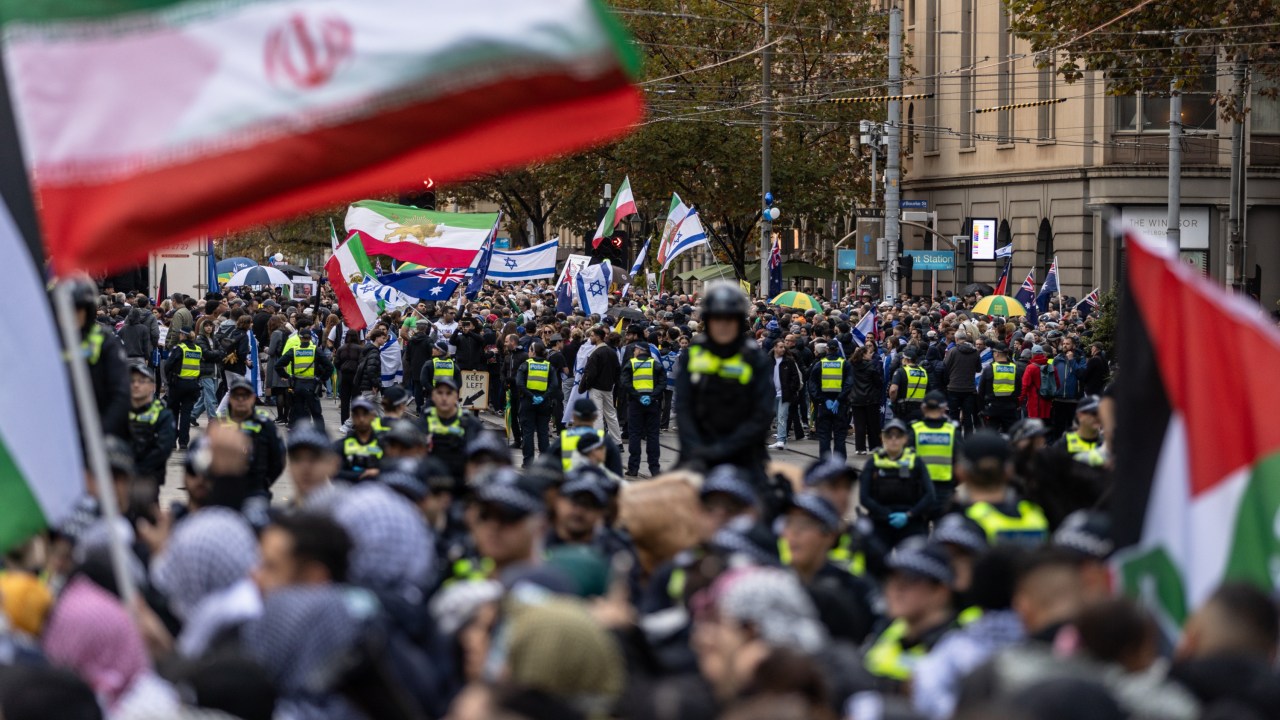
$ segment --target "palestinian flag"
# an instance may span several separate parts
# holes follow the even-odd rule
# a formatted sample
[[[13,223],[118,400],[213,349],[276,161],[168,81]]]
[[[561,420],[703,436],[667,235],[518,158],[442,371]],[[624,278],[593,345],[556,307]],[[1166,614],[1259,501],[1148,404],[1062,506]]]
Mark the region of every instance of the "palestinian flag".
[[[192,237],[215,235],[385,190],[445,182],[573,151],[620,137],[642,117],[643,96],[631,83],[640,65],[626,33],[600,0],[479,0],[458,4],[403,0],[114,0],[5,3],[0,15],[4,59],[29,174],[34,184],[48,250],[57,271],[115,269],[141,261],[150,250]]]
[[[592,238],[592,248],[598,248],[603,239],[613,234],[615,229],[622,219],[637,212],[637,208],[629,182],[629,177],[624,177],[624,181],[613,198],[611,203]]]
[[[385,255],[397,260],[433,268],[466,268],[471,265],[494,230],[500,213],[456,213],[431,211],[389,203],[365,200],[350,205],[344,222],[347,231],[360,233],[364,249],[371,256]]]
[[[1196,346],[1208,337],[1238,358],[1280,358],[1280,335],[1256,305],[1231,295],[1138,234],[1126,235],[1127,273],[1118,336],[1121,367],[1114,443],[1116,483],[1112,508],[1117,552],[1114,568],[1124,591],[1149,600],[1172,630],[1224,580],[1244,580],[1273,592],[1280,551],[1276,520],[1280,504],[1280,424],[1274,417],[1280,402],[1280,384],[1269,382],[1240,364],[1224,363],[1222,355]]]

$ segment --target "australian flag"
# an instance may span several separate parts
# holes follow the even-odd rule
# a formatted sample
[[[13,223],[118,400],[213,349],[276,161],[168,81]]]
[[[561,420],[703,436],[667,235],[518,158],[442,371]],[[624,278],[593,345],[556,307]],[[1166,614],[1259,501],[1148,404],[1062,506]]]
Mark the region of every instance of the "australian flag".
[[[1096,310],[1099,305],[1099,292],[1100,288],[1096,288],[1077,304],[1075,308],[1078,312],[1081,319],[1087,319],[1092,311]]]
[[[769,297],[774,297],[783,292],[782,261],[780,250],[780,235],[774,239],[769,258]]]
[[[1036,305],[1039,313],[1047,312],[1052,294],[1060,292],[1058,277],[1057,260],[1055,256],[1047,275],[1045,281],[1036,297]]]
[[[1008,295],[1008,285],[1011,268],[1012,255],[1010,254],[1002,271],[994,290],[994,295],[999,296],[1003,296]]]
[[[1014,298],[1027,309],[1027,319],[1033,327],[1038,323],[1038,312],[1035,300],[1036,286],[1034,272],[1034,268],[1029,271],[1026,278]]]
[[[574,311],[574,306],[572,292],[572,288],[570,279],[567,274],[565,279],[561,282],[557,290],[557,298],[556,309],[557,313],[563,313],[567,316],[571,316]]]
[[[394,288],[405,295],[423,300],[442,301],[451,297],[461,282],[467,278],[468,268],[428,268],[416,267],[412,269],[402,269],[396,272],[380,276],[378,280],[384,285]]]

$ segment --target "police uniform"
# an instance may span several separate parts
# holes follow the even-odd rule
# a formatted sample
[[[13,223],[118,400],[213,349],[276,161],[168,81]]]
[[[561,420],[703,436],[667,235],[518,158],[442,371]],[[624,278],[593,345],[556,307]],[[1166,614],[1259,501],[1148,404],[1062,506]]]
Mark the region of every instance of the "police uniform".
[[[384,454],[379,442],[378,434],[371,429],[367,441],[362,441],[354,429],[335,444],[335,449],[342,461],[341,469],[336,477],[353,483],[359,481],[362,474],[368,469],[379,469]]]
[[[915,667],[941,639],[949,631],[958,626],[952,615],[945,620],[932,627],[918,628],[913,635],[907,619],[899,618],[888,621],[865,648],[863,662],[865,670],[877,679],[877,690],[884,692],[897,692],[912,678]],[[895,549],[888,562],[890,572],[900,573],[944,586],[950,586],[955,578],[946,549],[916,537]]]
[[[441,418],[436,407],[430,407],[424,418],[427,429],[427,435],[431,443],[431,455],[441,461],[448,470],[455,483],[455,490],[460,490],[465,482],[466,449],[467,442],[476,436],[481,430],[480,422],[467,410],[459,409],[455,416],[447,420]]]
[[[846,443],[849,426],[850,398],[854,381],[852,366],[842,357],[830,353],[825,357],[815,362],[810,372],[809,390],[816,412],[815,431],[818,438],[820,458],[833,454],[842,459],[847,457]],[[835,403],[835,410],[830,409],[829,403]]]
[[[979,391],[979,399],[983,406],[983,413],[987,418],[989,425],[1001,432],[1007,433],[1014,423],[1019,420],[1019,399],[1022,376],[1022,370],[1013,362],[992,362],[982,373]]]
[[[190,340],[188,335],[175,347],[168,360],[169,401],[175,415],[178,445],[180,449],[186,449],[190,439],[190,427],[192,411],[200,392],[199,382],[203,352],[200,347]]]
[[[151,403],[131,410],[128,415],[130,430],[131,448],[138,476],[152,479],[162,486],[165,479],[167,462],[172,450],[176,434],[176,429],[173,416],[161,401],[154,399]]]
[[[882,449],[874,450],[870,461],[864,465],[860,479],[859,491],[861,504],[868,510],[875,527],[875,533],[886,547],[895,547],[903,538],[926,533],[928,518],[934,508],[935,500],[933,483],[913,449],[908,446],[898,459],[889,458]],[[889,520],[891,513],[909,513],[906,524],[900,528],[892,527]]]
[[[519,412],[522,433],[523,467],[529,467],[534,462],[534,440],[536,436],[538,452],[545,453],[549,445],[549,428],[553,403],[552,398],[559,394],[559,378],[547,358],[528,357],[520,366],[516,374],[516,384],[521,396]]]
[[[651,476],[661,474],[660,457],[659,430],[661,418],[661,401],[666,384],[666,373],[663,364],[650,356],[643,358],[633,357],[624,363],[620,379],[622,388],[628,395],[628,429],[629,437],[628,474],[634,476],[638,474],[641,458],[642,440],[648,460],[648,469]]]
[[[892,384],[897,384],[898,390],[895,412],[896,416],[908,424],[923,418],[922,405],[927,392],[929,379],[927,371],[918,365],[911,365],[903,364],[895,374]]]
[[[449,376],[453,378],[458,387],[462,388],[461,372],[454,357],[445,356],[432,357],[428,362],[424,363],[419,376],[419,382],[421,387],[428,392],[435,387],[435,381],[437,377]],[[437,350],[444,344],[443,352],[447,352],[447,344],[439,343],[435,346]]]
[[[285,451],[272,416],[263,408],[255,408],[247,420],[237,421],[232,419],[226,411],[219,418],[237,427],[251,441],[248,467],[242,476],[215,483],[212,495],[213,503],[239,510],[249,496],[269,496],[271,486],[283,471],[285,464]],[[247,385],[247,381],[240,379],[232,384],[231,389],[242,383]]]
[[[318,347],[311,343],[309,337],[305,343],[300,339],[291,346],[287,343],[275,366],[278,375],[290,380],[292,403],[290,418],[291,427],[300,420],[309,419],[324,423],[318,396],[321,380],[330,373],[326,370],[328,363],[320,353]]]
[[[622,476],[623,470],[621,449],[603,429],[596,429],[591,426],[571,426],[560,432],[553,442],[547,453],[538,459],[537,464],[544,467],[566,473],[574,468],[574,457],[580,438],[587,434],[594,434],[602,439],[606,448],[604,467],[615,475]]]
[[[959,431],[958,425],[944,416],[943,418],[917,420],[911,424],[912,437],[911,445],[920,461],[924,463],[926,471],[932,481],[935,495],[935,515],[940,514],[947,507],[954,492],[954,467]]]
[[[975,521],[983,529],[992,545],[1011,544],[1034,546],[1044,543],[1048,538],[1048,521],[1042,509],[1032,501],[1011,499],[1000,503],[979,502],[973,503],[964,508],[964,515]]]

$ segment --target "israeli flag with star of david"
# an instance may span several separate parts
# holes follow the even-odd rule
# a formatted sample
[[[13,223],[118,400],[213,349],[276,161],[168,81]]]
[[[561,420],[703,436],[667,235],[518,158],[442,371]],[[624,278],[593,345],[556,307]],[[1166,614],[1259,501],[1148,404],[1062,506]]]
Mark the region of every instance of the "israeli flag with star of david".
[[[525,281],[542,278],[552,278],[556,276],[556,263],[559,246],[557,239],[526,249],[514,251],[504,251],[494,250],[488,268],[488,279],[497,282]]]
[[[613,272],[609,261],[605,260],[600,264],[587,266],[579,271],[574,281],[577,300],[581,309],[589,315],[594,314],[604,315],[609,307],[609,290]]]

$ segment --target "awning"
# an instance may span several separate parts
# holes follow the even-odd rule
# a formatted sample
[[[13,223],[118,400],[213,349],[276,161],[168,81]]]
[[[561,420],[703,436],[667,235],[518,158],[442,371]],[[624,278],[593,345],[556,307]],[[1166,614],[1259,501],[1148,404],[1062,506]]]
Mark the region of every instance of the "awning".
[[[833,270],[798,260],[791,260],[783,262],[782,275],[784,279],[802,278],[829,279],[833,276]],[[735,279],[732,266],[725,264],[714,264],[677,274],[676,278],[683,281],[693,280],[704,281],[718,279]],[[749,281],[758,280],[759,272],[759,263],[751,263],[745,266],[745,273]]]

